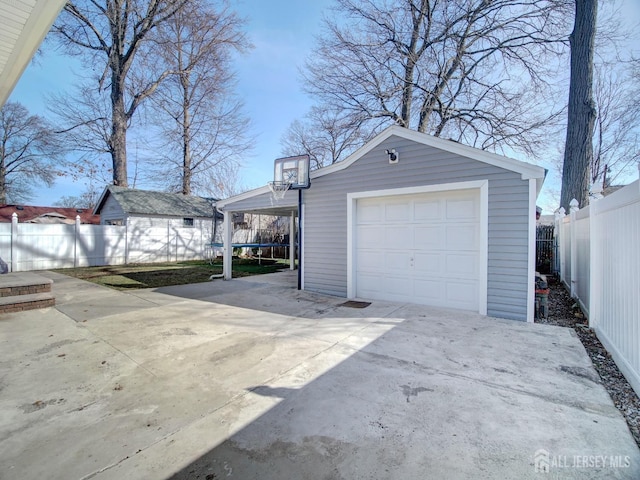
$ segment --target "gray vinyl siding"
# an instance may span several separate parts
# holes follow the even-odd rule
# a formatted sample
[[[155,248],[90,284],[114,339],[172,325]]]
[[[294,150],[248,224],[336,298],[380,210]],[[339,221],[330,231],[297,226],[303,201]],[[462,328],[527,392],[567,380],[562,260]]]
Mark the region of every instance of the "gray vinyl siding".
[[[345,169],[312,179],[311,189],[304,191],[304,284],[306,290],[340,296],[347,295],[347,193],[479,180],[488,180],[488,315],[525,321],[527,317],[528,271],[528,180],[522,180],[520,174],[393,136]],[[395,148],[399,154],[399,164],[389,165],[385,149]],[[234,211],[239,206],[234,203]]]
[[[127,214],[123,210],[118,202],[110,195],[109,195],[100,211],[100,222],[102,225],[107,224],[108,221],[119,220],[126,220]]]

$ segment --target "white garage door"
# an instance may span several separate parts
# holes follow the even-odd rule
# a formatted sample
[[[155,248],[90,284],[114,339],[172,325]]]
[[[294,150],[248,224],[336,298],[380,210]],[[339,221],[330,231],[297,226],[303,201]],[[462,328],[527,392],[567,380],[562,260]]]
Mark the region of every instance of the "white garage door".
[[[357,199],[355,226],[355,262],[356,297],[414,303],[479,311],[480,238],[480,194],[478,189],[439,192]]]

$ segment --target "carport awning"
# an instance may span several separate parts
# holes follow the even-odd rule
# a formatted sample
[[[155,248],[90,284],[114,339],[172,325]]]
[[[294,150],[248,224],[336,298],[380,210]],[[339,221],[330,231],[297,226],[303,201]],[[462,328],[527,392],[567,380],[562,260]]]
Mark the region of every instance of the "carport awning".
[[[289,216],[291,216],[292,212],[297,215],[298,208],[297,203],[296,205],[286,206],[272,207],[245,209],[235,209],[231,207],[223,209],[228,212],[238,212],[257,215]]]
[[[277,200],[273,197],[269,188],[265,186],[230,198],[218,201],[216,205],[219,211],[226,212],[238,212],[256,214],[280,216],[291,216],[292,212],[297,215],[298,207],[298,190],[290,190],[286,192],[284,198]]]
[[[266,186],[217,202],[216,207],[219,211],[224,212],[223,262],[223,275],[225,279],[232,279],[232,264],[233,236],[232,213],[247,213],[257,215],[269,215],[285,217],[290,217],[290,233],[295,230],[295,217],[299,215],[298,203],[300,191],[290,190],[285,193],[282,199],[275,199],[269,187]],[[298,227],[298,248],[296,248],[296,237],[290,234],[290,268],[294,270],[295,256],[297,252],[299,269],[302,264],[301,259],[301,249],[300,230]],[[299,270],[298,279],[298,288],[301,289],[301,276]]]

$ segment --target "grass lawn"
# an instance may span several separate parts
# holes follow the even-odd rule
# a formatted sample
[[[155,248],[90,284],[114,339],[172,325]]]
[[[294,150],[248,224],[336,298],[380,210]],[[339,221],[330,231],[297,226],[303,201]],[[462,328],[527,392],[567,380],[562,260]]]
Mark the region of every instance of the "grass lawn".
[[[59,269],[53,271],[119,290],[126,290],[148,288],[204,282],[209,281],[210,275],[222,273],[222,260],[216,260],[212,265],[207,261],[193,261],[146,264],[137,264]],[[234,278],[276,272],[289,267],[288,261],[280,260],[262,259],[259,263],[258,259],[233,259],[232,272]]]

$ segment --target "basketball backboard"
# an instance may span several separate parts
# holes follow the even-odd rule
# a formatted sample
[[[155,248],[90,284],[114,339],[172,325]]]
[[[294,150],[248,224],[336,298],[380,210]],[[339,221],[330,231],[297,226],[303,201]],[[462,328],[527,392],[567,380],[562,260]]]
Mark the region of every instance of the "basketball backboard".
[[[289,184],[289,189],[304,189],[308,188],[310,184],[309,177],[309,165],[310,163],[308,154],[298,156],[279,158],[274,161],[274,182],[279,183],[284,183]]]

